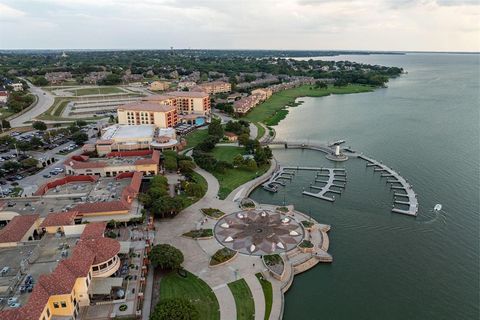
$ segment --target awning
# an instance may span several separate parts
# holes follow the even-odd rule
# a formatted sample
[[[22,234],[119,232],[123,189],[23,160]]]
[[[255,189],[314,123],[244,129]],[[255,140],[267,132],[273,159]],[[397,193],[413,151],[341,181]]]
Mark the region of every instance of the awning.
[[[115,278],[109,277],[107,278],[93,278],[90,286],[88,290],[89,295],[90,294],[107,295],[111,293],[112,286],[113,287],[121,287],[123,282],[123,278],[119,277]]]

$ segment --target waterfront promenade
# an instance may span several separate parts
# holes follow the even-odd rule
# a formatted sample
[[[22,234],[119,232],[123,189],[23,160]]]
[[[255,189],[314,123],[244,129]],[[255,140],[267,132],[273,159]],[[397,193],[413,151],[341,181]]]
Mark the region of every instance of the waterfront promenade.
[[[276,167],[276,161],[272,161],[270,169],[263,175],[241,186],[235,190],[224,200],[218,199],[219,183],[213,175],[199,168],[194,169],[207,180],[208,189],[204,197],[194,204],[184,210],[175,218],[156,221],[155,244],[162,243],[168,243],[180,249],[185,257],[184,268],[199,277],[211,287],[219,303],[221,319],[236,319],[237,313],[234,297],[227,284],[240,279],[245,280],[252,295],[255,307],[255,319],[260,320],[264,319],[266,303],[261,285],[255,274],[261,273],[263,277],[272,283],[273,293],[272,309],[269,319],[281,319],[283,314],[283,294],[290,286],[293,280],[293,275],[307,270],[321,262],[331,262],[333,258],[327,253],[328,247],[328,226],[321,225],[307,216],[295,210],[289,205],[287,215],[299,223],[303,220],[310,220],[313,226],[310,232],[306,233],[306,237],[314,244],[314,248],[309,252],[304,252],[298,248],[289,251],[291,258],[282,253],[287,277],[277,279],[267,269],[260,256],[238,254],[234,259],[227,263],[213,267],[209,265],[211,257],[215,252],[223,247],[215,238],[200,240],[194,240],[182,236],[183,233],[200,228],[213,228],[218,221],[205,215],[201,212],[201,208],[216,208],[226,213],[239,211],[240,200],[246,197],[258,186],[270,176]],[[277,206],[260,204],[256,207],[275,211]]]

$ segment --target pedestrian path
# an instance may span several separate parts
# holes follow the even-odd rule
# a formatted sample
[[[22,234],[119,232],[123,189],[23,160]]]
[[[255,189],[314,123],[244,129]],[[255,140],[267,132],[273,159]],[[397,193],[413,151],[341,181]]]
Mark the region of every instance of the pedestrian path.
[[[224,285],[217,286],[213,291],[217,298],[220,308],[220,316],[221,320],[231,320],[237,318],[236,311],[236,307],[234,298],[229,288],[226,284],[222,284]]]
[[[262,287],[258,279],[255,275],[256,274],[251,274],[247,276],[244,279],[249,287],[254,301],[255,309],[255,320],[262,320],[264,319],[265,311],[265,300]]]

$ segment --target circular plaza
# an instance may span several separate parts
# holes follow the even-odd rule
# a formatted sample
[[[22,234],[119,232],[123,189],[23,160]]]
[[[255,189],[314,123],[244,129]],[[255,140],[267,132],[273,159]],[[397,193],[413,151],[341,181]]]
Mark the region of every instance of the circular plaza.
[[[228,248],[247,255],[265,255],[284,252],[294,249],[304,238],[304,228],[295,220],[281,212],[264,209],[254,209],[241,211],[226,215],[218,221],[214,227],[214,234],[218,242]]]

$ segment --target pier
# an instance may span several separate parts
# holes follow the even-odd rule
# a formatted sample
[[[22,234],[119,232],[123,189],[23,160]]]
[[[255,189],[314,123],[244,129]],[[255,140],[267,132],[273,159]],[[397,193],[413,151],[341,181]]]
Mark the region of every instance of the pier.
[[[416,216],[418,212],[418,202],[417,197],[410,184],[402,176],[392,169],[381,163],[376,160],[372,159],[361,154],[357,157],[367,161],[366,167],[374,167],[374,172],[383,172],[380,177],[385,177],[392,178],[385,181],[391,184],[390,188],[395,191],[404,191],[404,193],[398,192],[394,192],[394,204],[392,210],[392,212],[413,216]],[[408,209],[402,209],[395,207],[395,204],[404,205],[408,206]],[[397,198],[408,199],[407,201],[397,200]],[[393,185],[398,184],[400,185]]]
[[[330,197],[325,195],[328,193],[332,193],[341,195],[342,191],[334,189],[335,187],[343,190],[345,188],[345,184],[341,185],[334,182],[338,180],[337,175],[345,178],[340,180],[346,183],[346,176],[345,169],[321,168],[317,171],[315,182],[323,183],[326,185],[322,186],[311,185],[310,188],[320,191],[316,193],[307,191],[303,191],[302,194],[313,197],[332,202],[336,201],[335,200],[335,196]],[[319,177],[328,177],[328,180],[316,179]],[[326,171],[328,173],[322,173]]]

